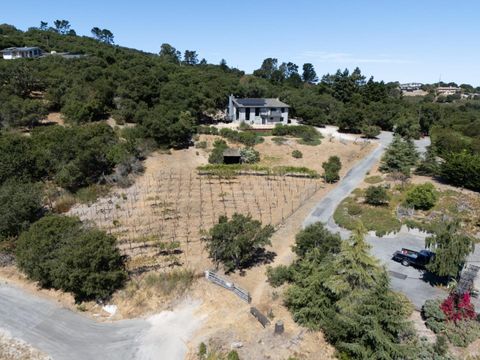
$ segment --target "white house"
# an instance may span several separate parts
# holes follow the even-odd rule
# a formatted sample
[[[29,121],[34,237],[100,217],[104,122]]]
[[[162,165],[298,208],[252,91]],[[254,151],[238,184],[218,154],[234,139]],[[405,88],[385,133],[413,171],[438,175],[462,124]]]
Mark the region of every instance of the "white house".
[[[423,85],[422,83],[407,83],[403,84],[400,84],[400,89],[404,92],[411,92],[420,90]]]
[[[277,98],[236,98],[232,95],[230,95],[227,111],[227,120],[235,122],[244,122],[250,124],[287,124],[289,121],[288,116],[289,106],[281,101]]]
[[[463,90],[459,87],[448,86],[446,87],[437,87],[436,90],[438,95],[448,96],[449,95],[453,95],[461,92]]]
[[[40,48],[36,47],[13,47],[2,50],[1,52],[3,56],[3,59],[8,60],[24,58],[36,58],[41,56],[42,55],[42,51]]]

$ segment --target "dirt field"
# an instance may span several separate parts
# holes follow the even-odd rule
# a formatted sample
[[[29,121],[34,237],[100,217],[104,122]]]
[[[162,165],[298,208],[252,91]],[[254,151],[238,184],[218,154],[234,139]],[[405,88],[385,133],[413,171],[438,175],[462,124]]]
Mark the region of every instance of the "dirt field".
[[[113,189],[110,195],[90,205],[77,205],[68,213],[94,223],[118,237],[121,249],[128,257],[128,268],[138,274],[131,281],[139,281],[146,271],[165,271],[178,266],[194,270],[200,276],[204,270],[212,267],[200,239],[203,232],[209,229],[222,214],[230,215],[235,212],[248,213],[265,224],[272,223],[277,229],[272,238],[272,246],[267,249],[276,255],[271,265],[289,264],[294,258],[291,247],[303,221],[315,204],[335,186],[316,179],[270,176],[239,176],[233,179],[220,179],[197,175],[195,168],[206,163],[213,136],[201,136],[210,144],[206,150],[192,148],[168,153],[155,152],[145,162],[146,172],[137,179],[134,185],[126,189]],[[334,349],[326,343],[321,332],[310,332],[296,324],[282,302],[282,289],[274,289],[267,284],[265,272],[267,264],[246,270],[245,274],[236,273],[229,276],[232,281],[249,291],[252,297],[252,305],[246,304],[232,293],[200,278],[187,293],[179,297],[165,299],[152,292],[143,294],[140,301],[126,297],[124,289],[115,294],[111,302],[119,307],[116,315],[111,317],[95,304],[85,304],[86,314],[100,320],[111,320],[157,313],[166,309],[173,309],[187,298],[202,301],[196,316],[204,319],[200,329],[193,335],[189,345],[188,359],[196,359],[195,355],[201,342],[211,343],[225,351],[235,347],[242,359],[263,359],[282,360],[294,355],[300,359],[333,359]],[[255,148],[261,152],[261,164],[271,166],[281,165],[304,166],[322,172],[321,164],[332,155],[338,155],[342,162],[342,176],[363,156],[373,150],[375,144],[363,145],[324,140],[320,146],[299,145],[295,139],[289,139],[285,145],[277,145],[268,138]],[[0,276],[36,292],[34,283],[27,282],[12,269],[0,269]],[[40,290],[41,295],[54,298],[71,309],[76,308],[70,295],[54,291]],[[264,329],[249,312],[250,306],[256,307],[271,319],[271,324]],[[273,335],[273,324],[279,320],[284,322],[286,332],[282,335]],[[179,243],[179,251],[166,254],[161,244]],[[304,157],[296,160],[290,154],[295,149],[302,151]]]
[[[129,256],[128,268],[137,273],[169,267],[173,265],[182,265],[200,272],[211,266],[203,250],[201,236],[216,223],[220,215],[230,216],[234,213],[250,214],[265,224],[280,225],[313,195],[325,186],[322,180],[281,176],[261,176],[249,175],[226,179],[198,175],[195,167],[207,163],[208,151],[192,148],[167,154],[155,153],[145,161],[146,172],[128,189],[116,189],[108,196],[88,205],[76,205],[68,214],[78,216],[83,220],[92,222],[118,237],[121,250]],[[306,166],[322,173],[321,163],[334,154],[339,155],[343,163],[342,176],[355,161],[370,150],[372,145],[345,145],[341,143],[326,141],[318,146],[298,145],[294,139],[289,139],[286,145],[277,145],[268,138],[255,148],[261,153],[261,164],[272,166],[279,165]],[[293,149],[299,149],[305,155],[301,160],[290,156]],[[206,140],[210,145],[215,136],[205,136],[200,140]]]
[[[179,164],[183,164],[183,171],[172,168],[154,174],[149,171],[133,186],[102,199],[90,206],[84,205],[75,207],[70,211],[70,215],[77,215],[83,220],[93,221],[100,227],[115,235],[119,241],[120,247],[129,257],[129,269],[138,272],[169,266],[173,263],[180,263],[196,270],[205,269],[205,256],[201,242],[201,236],[218,221],[220,215],[230,216],[234,213],[250,214],[263,223],[277,225],[289,216],[323,185],[319,179],[280,177],[243,176],[235,179],[222,179],[200,176],[190,168],[183,157],[191,158],[196,156],[192,150],[170,156]],[[179,243],[182,254],[174,258],[162,249],[167,243],[174,244]]]
[[[251,305],[245,303],[232,293],[202,279],[198,282],[189,296],[202,299],[203,303],[199,312],[207,315],[204,325],[190,343],[190,350],[188,359],[194,360],[198,345],[202,342],[207,343],[211,341],[225,350],[230,350],[235,343],[241,343],[242,347],[237,350],[241,359],[259,359],[284,360],[291,356],[295,356],[299,359],[334,359],[334,349],[325,341],[321,332],[311,332],[300,326],[294,322],[289,311],[284,307],[281,296],[284,288],[274,289],[267,283],[265,271],[268,265],[261,265],[248,270],[244,275],[237,273],[228,276],[234,283],[249,291],[252,297]],[[295,258],[290,246],[294,243],[295,234],[300,230],[302,222],[314,206],[335,185],[328,185],[320,190],[280,226],[272,238],[272,246],[267,249],[277,254],[271,266],[290,263]],[[250,306],[254,306],[266,315],[271,314],[271,324],[265,328],[249,313]],[[274,323],[279,320],[283,321],[286,332],[282,335],[273,335]]]

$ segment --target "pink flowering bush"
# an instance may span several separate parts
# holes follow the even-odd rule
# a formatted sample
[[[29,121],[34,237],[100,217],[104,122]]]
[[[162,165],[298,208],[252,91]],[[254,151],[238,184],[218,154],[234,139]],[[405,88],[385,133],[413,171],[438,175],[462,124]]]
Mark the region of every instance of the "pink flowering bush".
[[[444,301],[440,306],[441,309],[446,316],[448,320],[456,322],[469,319],[475,319],[476,317],[474,306],[471,302],[470,294],[465,292],[462,296],[455,293],[451,293]]]
[[[451,294],[443,302],[439,299],[433,300],[427,300],[422,308],[422,315],[425,320],[425,325],[437,334],[442,334],[446,336],[450,343],[456,346],[465,347],[480,337],[480,323],[477,319],[477,316],[469,294],[468,293],[463,295]]]

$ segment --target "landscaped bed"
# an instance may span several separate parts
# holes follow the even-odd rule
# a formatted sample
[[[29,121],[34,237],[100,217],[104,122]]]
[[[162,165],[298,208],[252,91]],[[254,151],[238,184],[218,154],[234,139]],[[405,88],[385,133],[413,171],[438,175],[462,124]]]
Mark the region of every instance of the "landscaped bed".
[[[403,224],[411,228],[417,228],[431,233],[442,222],[456,220],[460,221],[464,230],[471,235],[477,234],[479,230],[479,224],[480,200],[476,197],[452,190],[437,191],[437,200],[434,206],[428,210],[414,209],[406,202],[408,192],[412,190],[415,185],[409,184],[403,186],[388,182],[379,183],[376,176],[374,183],[385,188],[389,198],[388,202],[382,205],[369,205],[365,200],[366,189],[357,189],[339,205],[334,214],[335,222],[340,226],[352,231],[361,221],[367,230],[375,232],[377,236],[382,236],[392,232],[398,232]]]
[[[317,171],[309,169],[305,167],[283,166],[267,167],[267,166],[244,164],[232,164],[228,165],[224,164],[208,164],[197,168],[200,175],[212,175],[224,177],[231,177],[237,175],[278,175],[300,177],[319,178],[320,176]]]

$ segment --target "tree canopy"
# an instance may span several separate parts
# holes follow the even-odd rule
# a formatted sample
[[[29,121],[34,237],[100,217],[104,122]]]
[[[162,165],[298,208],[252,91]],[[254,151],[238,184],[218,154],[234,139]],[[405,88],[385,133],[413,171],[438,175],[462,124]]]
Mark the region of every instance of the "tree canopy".
[[[433,235],[425,239],[425,246],[432,249],[435,253],[435,257],[432,263],[428,264],[428,270],[442,277],[449,277],[456,278],[460,272],[465,262],[467,257],[474,249],[474,243],[473,239],[466,235],[461,233],[457,222],[451,222],[443,224],[439,224],[438,228],[434,235]]]
[[[115,245],[115,238],[102,231],[84,226],[77,218],[54,215],[49,215],[37,221],[25,232],[20,235],[17,245],[17,264],[32,280],[37,281],[43,287],[59,289],[72,293],[77,301],[96,299],[104,299],[111,295],[113,291],[122,286],[126,278],[126,271],[124,270],[123,259]]]
[[[368,246],[363,238],[363,229],[357,229],[349,240],[342,241],[339,249],[317,258],[318,248],[314,247],[302,255],[290,268],[287,274],[292,284],[287,290],[285,301],[296,321],[309,328],[322,330],[328,340],[336,347],[340,358],[377,359],[394,359],[398,358],[413,359],[416,354],[412,327],[407,319],[409,310],[400,296],[389,289],[388,277],[385,271],[369,253]]]
[[[412,141],[404,139],[398,135],[395,135],[391,144],[390,144],[381,160],[380,170],[386,172],[401,172],[407,175],[410,175],[411,168],[417,164],[419,156]]]
[[[270,245],[270,238],[274,231],[273,227],[269,225],[263,227],[259,221],[252,219],[251,215],[234,214],[230,220],[225,216],[219,217],[219,223],[210,229],[208,238],[206,241],[206,247],[210,257],[216,264],[220,263],[224,264],[227,271],[231,271],[241,269],[255,261],[255,258],[265,245]]]

